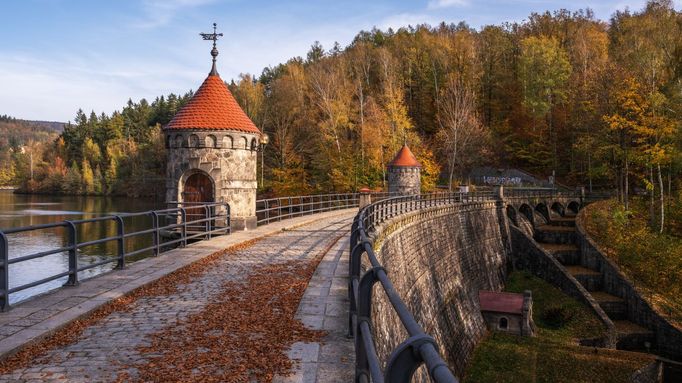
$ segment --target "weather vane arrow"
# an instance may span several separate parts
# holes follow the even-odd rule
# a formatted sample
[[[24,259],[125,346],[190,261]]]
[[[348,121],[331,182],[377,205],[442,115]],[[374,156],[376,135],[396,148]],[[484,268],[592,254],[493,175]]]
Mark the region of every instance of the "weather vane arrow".
[[[214,29],[213,33],[200,33],[204,41],[205,40],[213,40],[213,47],[211,51],[212,61],[212,69],[209,75],[218,75],[216,67],[216,59],[219,53],[217,49],[216,43],[219,37],[223,37],[223,33],[217,33],[216,28],[217,30],[217,24],[213,22],[213,29]]]

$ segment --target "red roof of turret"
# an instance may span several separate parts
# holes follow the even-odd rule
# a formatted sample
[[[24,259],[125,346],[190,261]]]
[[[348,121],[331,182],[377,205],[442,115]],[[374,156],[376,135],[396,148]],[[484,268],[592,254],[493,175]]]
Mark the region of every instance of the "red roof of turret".
[[[421,165],[411,151],[407,145],[404,145],[389,164],[389,166],[404,167],[421,167]]]
[[[253,133],[261,133],[241,108],[230,92],[221,78],[216,74],[210,74],[202,84],[191,99],[174,117],[165,127],[165,129],[201,129],[234,130]]]

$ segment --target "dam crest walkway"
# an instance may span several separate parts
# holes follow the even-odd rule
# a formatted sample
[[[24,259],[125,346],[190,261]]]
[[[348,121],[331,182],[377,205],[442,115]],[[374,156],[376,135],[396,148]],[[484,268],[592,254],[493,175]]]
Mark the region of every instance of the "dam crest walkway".
[[[241,381],[310,382],[351,381],[354,373],[353,342],[348,337],[348,233],[357,209],[346,209],[275,222],[250,231],[242,231],[200,242],[133,263],[124,270],[114,271],[85,281],[74,287],[65,287],[17,305],[11,311],[0,314],[0,382],[66,382],[159,381]],[[285,319],[292,309],[294,320]]]

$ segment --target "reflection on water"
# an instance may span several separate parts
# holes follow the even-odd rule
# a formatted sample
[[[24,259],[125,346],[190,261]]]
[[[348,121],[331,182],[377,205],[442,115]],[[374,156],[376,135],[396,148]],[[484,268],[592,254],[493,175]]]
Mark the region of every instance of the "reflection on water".
[[[105,216],[119,212],[137,212],[163,208],[162,201],[119,198],[30,195],[15,195],[10,191],[0,190],[0,230],[10,228]],[[10,259],[63,247],[67,242],[67,230],[63,227],[49,229],[37,230],[8,235]],[[68,254],[63,252],[9,266],[10,288],[42,279],[68,270]],[[76,235],[79,242],[83,242],[116,235],[117,227],[115,221],[104,221],[77,225]],[[117,241],[111,241],[83,248],[78,251],[78,261],[80,266],[91,264],[106,258],[113,258],[118,252]],[[10,297],[10,302],[14,303],[63,285],[66,280],[65,277],[48,283],[14,293]],[[151,218],[143,216],[124,218],[125,233],[151,228]],[[148,246],[153,242],[150,234],[125,239],[125,249],[130,251]],[[79,279],[83,280],[97,274],[110,270],[116,263],[112,263],[87,270],[79,273]]]

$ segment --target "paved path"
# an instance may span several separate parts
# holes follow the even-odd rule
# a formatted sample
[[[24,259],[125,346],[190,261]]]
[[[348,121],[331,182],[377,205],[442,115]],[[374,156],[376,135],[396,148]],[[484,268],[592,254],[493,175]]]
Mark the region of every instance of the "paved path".
[[[311,279],[297,311],[296,318],[300,320],[308,327],[312,329],[323,329],[328,333],[320,343],[310,343],[298,342],[294,344],[289,352],[289,357],[298,361],[295,373],[287,377],[276,377],[273,381],[277,383],[294,382],[352,382],[354,378],[354,347],[353,340],[347,337],[348,333],[348,316],[349,302],[348,298],[349,258],[349,239],[347,235],[335,245],[323,258]]]
[[[151,345],[150,337],[182,322],[218,299],[225,283],[243,281],[255,266],[298,260],[310,260],[323,251],[327,252],[314,275],[300,305],[297,316],[312,328],[329,330],[323,345],[296,343],[289,354],[292,359],[299,359],[295,375],[283,379],[290,381],[323,381],[347,381],[345,371],[352,373],[352,343],[345,338],[347,263],[347,239],[338,240],[349,228],[354,211],[328,213],[314,217],[304,217],[264,226],[253,231],[238,233],[169,252],[157,258],[134,264],[127,270],[114,272],[85,282],[76,288],[66,288],[18,306],[9,313],[0,314],[0,328],[22,327],[0,341],[0,349],[10,349],[22,341],[27,342],[50,331],[106,302],[218,250],[247,240],[275,233],[229,256],[221,256],[204,274],[188,283],[180,285],[171,294],[139,297],[127,311],[116,311],[86,329],[74,343],[50,350],[27,367],[18,368],[0,377],[0,382],[66,381],[75,382],[103,382],[140,377],[135,366],[150,361],[159,355],[139,352],[141,348]]]

